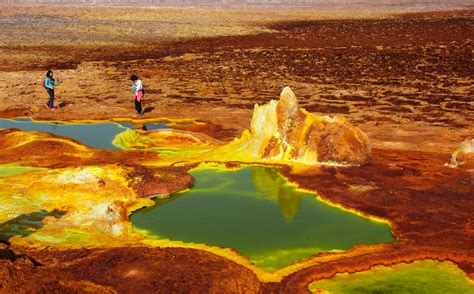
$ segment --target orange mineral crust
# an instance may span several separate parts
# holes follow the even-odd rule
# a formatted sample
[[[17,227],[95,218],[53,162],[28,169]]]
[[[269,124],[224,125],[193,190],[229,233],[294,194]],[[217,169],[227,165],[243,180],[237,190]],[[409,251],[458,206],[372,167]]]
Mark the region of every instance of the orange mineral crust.
[[[94,149],[86,146],[76,140],[51,134],[39,132],[28,132],[12,129],[0,130],[0,164],[15,163],[26,166],[51,168],[56,169],[60,168],[105,165],[125,166],[128,171],[126,177],[129,182],[129,186],[141,197],[168,194],[182,190],[192,184],[193,178],[186,171],[191,167],[166,167],[154,168],[143,166],[148,162],[160,160],[157,152],[135,151],[119,151]]]
[[[399,242],[423,246],[431,246],[456,250],[472,250],[473,246],[472,213],[474,206],[472,199],[473,194],[472,173],[467,170],[452,168],[445,165],[449,157],[443,154],[408,151],[373,149],[373,160],[368,164],[361,167],[347,167],[343,168],[323,167],[309,171],[305,174],[297,174],[288,169],[283,170],[283,174],[303,188],[317,191],[321,197],[346,208],[352,209],[390,221],[393,231]]]
[[[318,264],[301,270],[287,276],[279,283],[266,283],[264,293],[308,293],[308,286],[311,282],[330,278],[339,273],[351,273],[369,270],[371,267],[379,265],[389,266],[401,263],[409,263],[418,260],[423,260],[428,259],[440,261],[448,260],[455,263],[472,278],[474,271],[474,256],[472,252],[451,252],[448,250],[438,248],[418,246],[413,246],[401,244],[391,244],[379,249],[371,250],[360,248],[356,248],[350,252],[341,254],[339,257],[323,254],[313,259]]]
[[[101,293],[175,293],[216,293],[226,289],[225,293],[258,293],[261,289],[261,283],[252,271],[225,258],[201,250],[174,248],[122,247],[118,248],[62,250],[47,248],[31,251],[27,250],[29,257],[21,256],[4,245],[0,250],[0,292],[5,293],[12,293],[16,291],[32,292],[78,292]]]
[[[91,165],[105,163],[138,164],[147,161],[159,159],[159,153],[138,151],[131,151],[123,152],[107,150],[101,150],[93,149],[84,145],[78,141],[70,138],[46,133],[30,131],[22,131],[15,129],[0,129],[0,163],[4,163],[20,161],[25,165],[41,167],[60,167],[86,165]]]

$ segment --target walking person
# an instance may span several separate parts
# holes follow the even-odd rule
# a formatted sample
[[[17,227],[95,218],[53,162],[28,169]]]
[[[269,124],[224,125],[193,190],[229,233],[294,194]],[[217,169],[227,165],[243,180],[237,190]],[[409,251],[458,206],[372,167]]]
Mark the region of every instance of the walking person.
[[[55,96],[54,91],[54,87],[59,84],[60,80],[58,78],[57,82],[53,77],[53,73],[52,70],[48,70],[45,77],[43,81],[43,87],[46,89],[49,96],[49,99],[45,105],[45,107],[49,109],[54,110],[54,100]]]
[[[133,75],[129,78],[132,80],[132,92],[134,96],[135,108],[137,112],[137,115],[143,115],[143,112],[141,104],[144,94],[144,90],[142,81],[135,75]]]

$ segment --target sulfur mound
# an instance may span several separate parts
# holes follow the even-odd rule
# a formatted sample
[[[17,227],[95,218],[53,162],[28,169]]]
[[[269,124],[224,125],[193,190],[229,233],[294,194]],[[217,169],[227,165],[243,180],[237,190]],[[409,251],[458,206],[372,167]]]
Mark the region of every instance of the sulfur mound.
[[[456,150],[452,153],[451,158],[449,165],[453,167],[457,167],[462,165],[464,167],[469,168],[474,167],[474,139],[465,139]]]
[[[263,106],[256,105],[254,111],[250,129],[243,132],[242,137],[218,149],[214,154],[223,154],[233,160],[242,161],[254,161],[313,164],[325,162],[344,164],[354,164],[359,165],[367,163],[371,158],[371,148],[367,135],[351,124],[344,117],[332,117],[314,114],[299,107],[297,99],[291,88],[287,87],[282,90],[279,101],[271,101]]]

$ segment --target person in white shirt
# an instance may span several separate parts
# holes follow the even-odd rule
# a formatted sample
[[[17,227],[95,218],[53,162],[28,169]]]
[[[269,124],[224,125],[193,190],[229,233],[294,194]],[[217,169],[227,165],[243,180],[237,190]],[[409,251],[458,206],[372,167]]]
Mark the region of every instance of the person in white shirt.
[[[144,94],[144,89],[142,81],[135,75],[133,75],[129,78],[132,80],[132,91],[134,98],[135,106],[136,112],[137,110],[137,115],[143,115],[143,112],[141,104]]]

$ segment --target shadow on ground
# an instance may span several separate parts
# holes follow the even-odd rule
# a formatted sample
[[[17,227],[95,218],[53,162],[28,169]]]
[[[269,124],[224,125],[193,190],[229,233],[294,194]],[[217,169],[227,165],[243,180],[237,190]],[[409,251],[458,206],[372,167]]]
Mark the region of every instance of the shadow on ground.
[[[41,210],[41,211],[24,214],[18,216],[6,222],[0,224],[0,240],[6,241],[10,238],[16,236],[24,237],[28,236],[33,233],[37,230],[43,227],[42,221],[45,217],[50,216],[57,218],[61,218],[66,212],[55,210],[49,212],[45,210]]]
[[[148,113],[152,112],[155,108],[156,107],[146,107],[143,112],[144,113]]]

